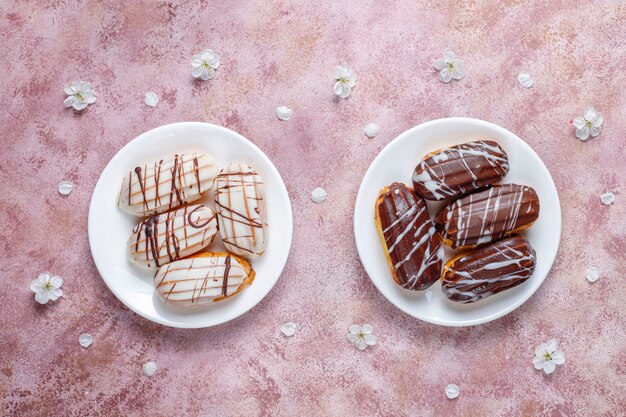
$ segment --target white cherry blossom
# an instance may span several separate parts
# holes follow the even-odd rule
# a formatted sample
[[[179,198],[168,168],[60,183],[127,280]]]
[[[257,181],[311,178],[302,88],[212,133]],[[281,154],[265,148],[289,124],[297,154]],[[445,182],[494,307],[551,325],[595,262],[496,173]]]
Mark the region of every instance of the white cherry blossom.
[[[587,107],[584,112],[583,116],[576,117],[571,122],[576,128],[576,137],[585,142],[590,137],[596,137],[601,133],[601,129],[603,122],[603,118],[602,113],[598,112],[592,107]]]
[[[85,109],[88,105],[96,102],[96,93],[94,92],[90,83],[83,81],[73,81],[64,87],[64,91],[68,96],[64,101],[64,106],[68,108],[71,107],[78,111]]]
[[[191,60],[192,74],[195,78],[199,78],[205,81],[215,78],[216,71],[220,64],[220,56],[210,49],[206,49],[201,52],[193,56]]]
[[[365,324],[361,326],[357,325],[353,325],[349,327],[349,332],[346,337],[350,342],[354,343],[359,350],[364,350],[369,346],[376,345],[377,337],[373,335],[373,328],[370,324]]]
[[[444,53],[444,60],[440,59],[435,61],[433,65],[439,72],[440,80],[446,83],[450,82],[452,79],[459,80],[463,78],[464,72],[464,61],[457,58],[454,52],[449,51]]]
[[[546,343],[540,344],[535,350],[535,355],[533,362],[535,369],[539,370],[543,369],[546,374],[550,374],[554,372],[557,365],[562,365],[565,361],[565,355],[562,351],[558,349],[558,340],[552,339]]]

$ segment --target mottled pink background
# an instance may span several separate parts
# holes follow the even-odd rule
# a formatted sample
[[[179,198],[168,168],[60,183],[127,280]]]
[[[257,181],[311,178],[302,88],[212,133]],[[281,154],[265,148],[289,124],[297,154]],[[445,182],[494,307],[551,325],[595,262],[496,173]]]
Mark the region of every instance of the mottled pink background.
[[[504,416],[621,416],[626,408],[625,262],[626,240],[626,151],[626,50],[624,33],[626,7],[622,1],[503,1],[493,4],[477,1],[325,1],[323,5],[304,5],[315,2],[197,1],[183,2],[5,1],[0,6],[0,88],[2,92],[0,184],[0,274],[0,416],[267,415]],[[437,327],[406,316],[386,301],[369,281],[359,261],[353,240],[352,210],[360,180],[376,154],[398,134],[422,122],[448,116],[467,116],[491,121],[513,131],[529,143],[545,161],[559,189],[563,213],[563,236],[553,271],[533,297],[515,312],[490,324],[469,328]],[[206,121],[226,126],[251,139],[275,162],[289,190],[294,210],[294,240],[288,264],[273,291],[254,310],[227,324],[203,330],[180,330],[156,325],[127,310],[107,289],[91,259],[86,230],[89,199],[102,168],[122,146],[147,129],[177,121]],[[558,337],[568,360],[549,378],[531,366],[535,345]],[[45,269],[65,278],[63,300],[39,307],[28,284]],[[62,108],[64,83],[80,79],[91,82],[98,95],[97,103],[80,113]],[[605,114],[602,135],[583,144],[568,123],[589,104]],[[207,46],[220,54],[223,62],[214,81],[199,82],[190,77],[190,57]],[[450,48],[466,61],[466,75],[460,82],[440,83],[431,63]],[[343,101],[334,98],[330,76],[335,64],[349,63],[360,78],[353,96]],[[344,337],[352,323],[372,323],[379,345],[360,353]],[[285,104],[296,110],[290,122],[277,121],[274,107]],[[329,192],[326,203],[312,204],[309,192],[319,185]],[[300,325],[294,338],[283,338],[278,327],[288,320]],[[77,184],[70,197],[59,196],[56,184],[66,178]],[[536,85],[526,90],[515,81],[519,71],[532,73]],[[152,89],[161,97],[156,110],[143,105],[143,94]],[[365,138],[362,128],[372,120],[382,127],[376,139]],[[601,279],[591,285],[583,275],[590,264],[600,267]],[[618,195],[614,206],[601,206],[598,196],[609,189]],[[140,366],[151,359],[160,367],[153,378],[144,377]],[[456,401],[445,398],[444,387],[456,382],[462,390]],[[89,331],[95,338],[89,350],[79,347],[78,335]]]

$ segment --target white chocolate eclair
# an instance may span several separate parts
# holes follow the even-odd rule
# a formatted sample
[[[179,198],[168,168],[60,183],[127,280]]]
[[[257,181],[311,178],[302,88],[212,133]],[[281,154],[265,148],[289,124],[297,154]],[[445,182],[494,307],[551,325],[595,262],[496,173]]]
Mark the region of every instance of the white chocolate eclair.
[[[221,237],[227,250],[238,255],[248,258],[255,258],[263,254],[266,248],[268,240],[268,234],[265,208],[263,180],[256,170],[249,165],[240,163],[231,163],[219,173],[215,182],[215,199]]]
[[[142,217],[165,212],[201,198],[201,194],[211,189],[218,171],[216,162],[212,156],[202,153],[175,154],[173,158],[157,161],[133,168],[124,179],[118,199],[118,206],[123,210],[131,214]]]
[[[202,205],[186,205],[178,209],[158,215],[154,215],[141,222],[133,229],[133,233],[128,240],[128,260],[144,268],[156,268],[193,254],[208,246],[214,239],[217,233],[217,224],[216,213],[209,207]]]
[[[154,279],[154,286],[160,299],[169,304],[185,307],[192,307],[217,302],[233,296],[252,284],[256,274],[248,262],[239,256],[223,252],[217,253],[203,253],[165,265],[158,270]]]

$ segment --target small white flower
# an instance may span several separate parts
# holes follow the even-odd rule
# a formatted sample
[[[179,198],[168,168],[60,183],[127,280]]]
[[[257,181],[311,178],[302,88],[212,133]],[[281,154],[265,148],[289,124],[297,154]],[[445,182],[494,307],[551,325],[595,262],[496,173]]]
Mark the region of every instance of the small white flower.
[[[608,192],[606,193],[605,193],[600,196],[601,202],[604,205],[609,205],[613,204],[616,198],[613,192]]]
[[[157,367],[156,363],[152,361],[143,364],[143,372],[145,376],[150,377],[154,375],[156,373]]]
[[[312,191],[311,196],[311,200],[315,203],[320,203],[324,202],[327,196],[327,192],[322,188],[321,187],[317,187]]]
[[[293,110],[285,106],[280,106],[276,108],[276,114],[279,120],[286,121],[291,118],[293,114]]]
[[[153,108],[157,106],[158,102],[158,97],[156,93],[152,91],[148,91],[150,92],[145,93],[144,100],[144,104],[149,107]]]
[[[594,266],[592,266],[587,269],[585,276],[588,281],[592,283],[596,282],[600,277],[600,272],[598,268]]]
[[[380,130],[378,125],[374,123],[369,123],[364,129],[364,133],[370,138],[374,138],[379,132],[379,130]]]
[[[340,65],[336,67],[333,72],[333,77],[335,81],[333,87],[334,93],[338,96],[343,99],[349,97],[357,82],[357,78],[356,76],[349,67]]]
[[[79,343],[83,348],[87,348],[91,345],[93,341],[93,337],[89,334],[88,333],[84,333],[79,336]]]
[[[55,301],[62,296],[62,291],[60,288],[63,283],[63,279],[59,276],[52,276],[52,274],[48,272],[43,272],[38,278],[32,281],[30,288],[35,294],[35,300],[41,304],[45,304],[50,300]]]
[[[346,336],[348,340],[356,345],[359,350],[364,350],[368,345],[371,346],[376,344],[377,338],[376,336],[372,335],[373,329],[372,325],[366,324],[362,325],[364,326],[354,325],[350,326],[349,330],[349,334]]]
[[[464,61],[457,58],[455,53],[449,51],[444,53],[444,59],[437,60],[434,62],[434,66],[439,72],[440,79],[445,83],[449,83],[452,79],[459,80],[463,78],[464,72]]]
[[[562,351],[558,350],[558,340],[553,339],[544,344],[540,344],[535,350],[535,356],[532,363],[537,370],[543,369],[546,374],[551,374],[555,370],[557,365],[562,365],[565,361],[565,355]]]
[[[210,49],[206,49],[201,52],[193,56],[191,60],[192,74],[195,78],[199,78],[205,81],[215,78],[216,71],[220,64],[220,56]]]
[[[584,112],[583,116],[576,117],[571,122],[576,128],[576,137],[585,142],[590,136],[595,137],[599,135],[601,131],[601,127],[603,123],[603,117],[601,113],[596,111],[594,107],[587,107]]]
[[[61,181],[58,185],[58,192],[62,195],[66,196],[70,194],[73,190],[74,186],[72,182],[64,180],[65,181]]]
[[[74,109],[79,111],[96,102],[96,95],[91,86],[90,83],[83,81],[73,81],[64,87],[64,91],[68,96],[64,101],[64,107],[73,107]]]
[[[534,83],[534,81],[530,75],[525,73],[520,73],[517,78],[520,85],[521,85],[526,88],[530,88]]]
[[[454,399],[458,397],[460,393],[460,389],[458,385],[454,384],[450,384],[446,386],[445,391],[446,396],[450,399]]]
[[[285,336],[289,337],[294,335],[296,330],[297,325],[295,323],[289,322],[284,324],[281,327],[281,331]]]

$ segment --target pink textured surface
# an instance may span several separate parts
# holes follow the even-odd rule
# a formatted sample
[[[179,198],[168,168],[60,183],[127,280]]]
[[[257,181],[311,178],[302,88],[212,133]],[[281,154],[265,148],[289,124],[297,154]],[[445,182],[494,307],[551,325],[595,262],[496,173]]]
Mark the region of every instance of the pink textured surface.
[[[0,225],[4,234],[0,248],[0,414],[13,416],[144,415],[340,415],[433,416],[624,415],[626,386],[625,285],[626,219],[625,168],[626,59],[623,28],[626,17],[624,2],[531,1],[472,2],[358,1],[305,5],[300,1],[275,2],[190,1],[183,4],[147,1],[65,1],[9,1],[0,5],[2,56],[0,87],[3,94],[0,175]],[[360,180],[374,156],[399,133],[424,121],[449,116],[469,116],[491,121],[519,134],[542,157],[557,183],[563,210],[563,233],[559,254],[551,274],[535,295],[514,313],[487,325],[457,329],[432,326],[405,315],[384,300],[363,272],[353,243],[352,210]],[[243,317],[213,329],[179,330],[152,324],[129,311],[108,291],[91,260],[86,231],[89,198],[102,169],[119,148],[145,130],[176,121],[209,121],[243,133],[269,155],[283,176],[293,201],[295,229],[291,256],[281,279],[266,299]],[[29,282],[45,269],[65,277],[63,300],[44,306],[35,304]],[[568,360],[549,378],[533,368],[531,361],[535,345],[558,337]],[[79,79],[90,81],[98,95],[98,102],[81,113],[62,108],[64,83]],[[578,141],[568,121],[591,104],[605,115],[602,135],[585,143]],[[223,62],[214,81],[198,82],[190,76],[190,56],[208,46],[220,54]],[[450,48],[466,61],[466,75],[460,82],[440,83],[431,63]],[[360,77],[354,95],[342,101],[333,97],[330,75],[335,64],[348,63]],[[350,324],[371,322],[380,342],[362,353],[344,339]],[[296,110],[289,123],[276,120],[274,107],[285,104]],[[317,185],[329,191],[327,202],[315,206],[308,196]],[[66,178],[77,184],[69,198],[57,194],[57,183]],[[277,328],[288,320],[299,324],[295,337],[285,339]],[[515,81],[519,71],[532,73],[536,85],[526,90]],[[160,366],[154,378],[144,378],[140,365],[152,359]],[[381,134],[370,141],[361,130],[372,120],[381,126]],[[157,109],[144,106],[143,94],[151,89],[161,97]],[[592,285],[583,276],[590,264],[600,267],[601,279]],[[598,196],[609,189],[618,195],[614,206],[601,206]],[[462,390],[456,401],[445,398],[444,387],[456,382]],[[95,338],[89,350],[79,347],[78,335],[89,331]]]

